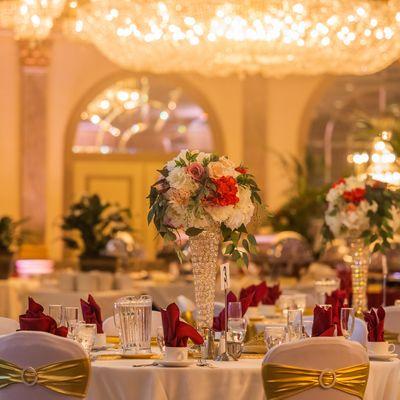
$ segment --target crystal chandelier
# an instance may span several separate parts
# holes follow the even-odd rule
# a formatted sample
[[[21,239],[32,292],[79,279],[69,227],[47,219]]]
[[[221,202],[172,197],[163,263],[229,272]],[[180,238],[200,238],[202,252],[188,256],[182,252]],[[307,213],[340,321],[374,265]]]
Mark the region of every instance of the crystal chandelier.
[[[0,27],[13,30],[17,39],[36,40],[43,40],[48,36],[53,26],[54,21],[62,12],[65,4],[65,0],[0,0]]]
[[[208,75],[225,75],[233,73],[260,73],[266,76],[293,74],[368,74],[381,70],[400,57],[400,0],[210,0],[206,1],[192,0],[92,0],[78,11],[79,19],[84,21],[86,33],[92,42],[110,59],[124,68],[157,72],[197,72]]]

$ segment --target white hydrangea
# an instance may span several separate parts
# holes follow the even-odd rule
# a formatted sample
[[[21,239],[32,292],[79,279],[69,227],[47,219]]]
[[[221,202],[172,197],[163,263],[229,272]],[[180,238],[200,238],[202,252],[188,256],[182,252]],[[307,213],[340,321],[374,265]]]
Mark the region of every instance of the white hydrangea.
[[[205,208],[205,209],[215,222],[220,223],[222,223],[226,221],[230,216],[233,210],[234,206],[232,205],[222,207],[220,206],[209,206]]]
[[[166,179],[169,183],[170,187],[180,191],[189,192],[187,193],[193,194],[198,188],[198,183],[193,180],[190,175],[187,174],[185,168],[174,168],[169,174]]]
[[[255,207],[251,200],[251,192],[248,188],[240,187],[238,192],[239,202],[235,204],[228,218],[225,223],[229,228],[234,229],[239,228],[243,223],[245,226],[251,221],[252,215],[253,217]]]

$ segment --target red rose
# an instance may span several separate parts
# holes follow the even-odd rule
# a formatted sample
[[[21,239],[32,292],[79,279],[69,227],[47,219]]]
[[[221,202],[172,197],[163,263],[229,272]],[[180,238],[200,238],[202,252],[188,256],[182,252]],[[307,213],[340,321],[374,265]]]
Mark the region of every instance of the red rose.
[[[203,178],[205,172],[204,168],[201,163],[196,162],[195,163],[191,163],[190,165],[186,167],[186,171],[194,180],[199,181]]]
[[[350,191],[345,191],[343,194],[343,198],[344,198],[346,202],[351,203],[358,205],[361,201],[365,199],[366,190],[362,188],[357,188]]]
[[[335,188],[341,184],[345,183],[345,179],[343,178],[340,179],[332,185],[332,188]]]
[[[213,194],[206,199],[212,204],[220,206],[224,206],[233,205],[239,202],[239,199],[237,195],[238,189],[236,181],[233,177],[227,177],[223,176],[223,177],[216,179],[212,179],[212,181],[216,187]]]
[[[248,169],[242,166],[238,166],[240,167],[235,168],[235,171],[239,172],[241,174],[247,174],[248,170]]]

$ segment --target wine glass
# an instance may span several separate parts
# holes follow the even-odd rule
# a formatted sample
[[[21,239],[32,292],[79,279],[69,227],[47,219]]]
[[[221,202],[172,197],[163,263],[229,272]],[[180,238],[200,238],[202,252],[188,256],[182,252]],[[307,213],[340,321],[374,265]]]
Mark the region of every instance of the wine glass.
[[[229,302],[228,305],[228,318],[242,318],[242,306],[241,302]]]
[[[285,342],[286,341],[287,327],[284,325],[277,324],[273,325],[267,325],[264,330],[264,339],[266,346],[268,350]]]
[[[355,321],[355,312],[353,308],[342,308],[340,314],[340,320],[341,328],[343,336],[347,339],[351,337],[354,331]]]
[[[246,335],[247,323],[245,318],[229,318],[228,321],[227,349],[228,353],[235,359],[233,360],[238,360],[242,354],[243,344]]]
[[[312,337],[312,331],[313,321],[311,320],[304,320],[303,323],[303,331],[304,335],[302,335],[306,338],[308,338]]]
[[[73,339],[75,338],[76,330],[79,320],[78,314],[79,312],[78,307],[64,307],[64,321],[66,322],[68,330],[68,337],[72,338]]]
[[[79,322],[77,326],[76,334],[75,339],[78,343],[80,343],[83,348],[88,356],[89,356],[92,349],[93,348],[96,336],[97,328],[96,324],[88,324],[84,322]]]
[[[291,309],[287,310],[287,329],[289,337],[289,340],[298,340],[302,338],[303,338],[303,313],[301,309]]]
[[[53,318],[56,321],[57,325],[58,326],[62,324],[63,320],[63,309],[62,305],[57,305],[49,305],[49,316]]]
[[[161,326],[157,328],[156,333],[157,344],[162,354],[164,354],[165,350],[165,344],[164,331],[162,326]]]

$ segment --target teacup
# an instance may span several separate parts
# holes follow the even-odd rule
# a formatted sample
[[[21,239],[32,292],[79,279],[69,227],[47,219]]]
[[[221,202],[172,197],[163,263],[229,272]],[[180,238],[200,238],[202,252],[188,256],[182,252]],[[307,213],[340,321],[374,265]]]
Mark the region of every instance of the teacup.
[[[97,333],[96,336],[95,340],[94,347],[101,348],[105,347],[107,345],[106,336],[104,333]]]
[[[186,347],[165,347],[164,359],[168,361],[186,361],[188,358],[188,348]]]
[[[377,355],[383,355],[387,354],[394,353],[395,349],[395,345],[391,343],[385,342],[367,342],[367,348],[370,353]]]

